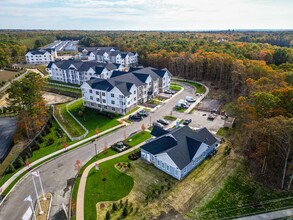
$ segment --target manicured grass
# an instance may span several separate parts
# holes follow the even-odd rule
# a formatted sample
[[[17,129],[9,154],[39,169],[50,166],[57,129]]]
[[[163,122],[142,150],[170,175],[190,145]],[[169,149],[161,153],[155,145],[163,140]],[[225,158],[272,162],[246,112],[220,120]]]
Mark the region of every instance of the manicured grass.
[[[66,104],[62,104],[60,105],[56,105],[55,108],[55,115],[58,120],[61,124],[67,131],[72,137],[78,137],[84,134],[85,132],[85,130],[70,116],[66,110]]]
[[[157,105],[161,103],[160,101],[155,99],[150,99],[152,100],[148,100],[147,103],[152,104],[156,104]]]
[[[177,120],[177,117],[171,116],[164,116],[164,119],[167,120],[173,121]]]
[[[182,80],[177,80],[175,81],[182,82],[183,82],[192,86],[195,87],[196,91],[196,93],[202,93],[200,94],[205,93],[206,90],[205,87],[199,84],[194,82],[190,82]]]
[[[170,86],[170,90],[177,91],[179,91],[183,88],[179,85],[174,83],[171,83]]]
[[[64,87],[53,85],[47,84],[44,86],[44,90],[47,91],[53,92],[56,93],[65,95],[69,95],[77,97],[81,97],[82,94],[80,90],[78,89],[76,89]]]
[[[224,136],[225,137],[231,134],[232,130],[233,129],[227,128],[221,128],[217,131],[217,135]]]
[[[136,107],[130,111],[126,114],[125,113],[125,117],[127,115],[129,115],[136,111],[141,107],[138,106]]]
[[[125,161],[127,162],[129,161],[128,156],[129,154],[122,156],[117,158],[103,163],[99,165],[99,171],[97,171],[93,168],[90,173],[89,176],[93,175],[93,177],[87,179],[87,188],[85,198],[88,195],[93,195],[92,190],[95,190],[94,195],[98,195],[97,197],[93,198],[85,205],[85,209],[87,209],[91,216],[96,216],[96,208],[95,204],[100,201],[105,201],[104,197],[105,198],[111,199],[117,200],[127,195],[130,191],[133,185],[133,181],[132,178],[118,171],[114,166],[116,163]],[[92,163],[97,160],[117,154],[118,153],[110,148],[98,154],[97,157],[94,157],[85,164],[80,171],[80,175],[75,179],[72,195],[72,200],[74,204],[77,198],[77,194],[81,176],[85,168]],[[145,131],[144,133],[143,131],[131,136],[132,141],[130,146],[136,146],[133,144],[139,144],[146,140],[150,138],[150,133]],[[122,188],[122,191],[115,195],[113,195],[112,188],[110,188],[120,184],[120,181],[125,181],[121,184],[124,186],[125,184],[128,185]],[[95,191],[96,184],[101,184],[104,190],[109,190],[110,194],[108,191],[99,190]],[[107,180],[105,181],[101,181],[102,174]],[[75,208],[72,208],[73,216],[75,213]],[[112,182],[110,185],[107,184],[109,180]],[[101,170],[105,167],[107,172]],[[88,188],[88,184],[89,180],[91,183]],[[87,220],[91,218],[86,215]],[[122,179],[119,178],[123,175]],[[110,179],[107,177],[110,175]],[[95,217],[91,219],[96,219]],[[98,176],[98,181],[97,178],[97,174]],[[119,182],[116,180],[119,179]],[[116,189],[113,191],[116,192]],[[110,172],[107,171],[110,170]]]
[[[280,209],[283,207],[293,207],[293,192],[283,191],[283,192],[264,187],[258,183],[254,182],[249,176],[248,172],[244,167],[239,167],[234,173],[234,174],[228,177],[225,182],[223,187],[216,193],[214,197],[205,204],[199,208],[192,210],[187,216],[193,219],[215,219],[232,218],[236,217],[255,213],[264,212],[276,209]]]
[[[125,140],[125,142],[131,146],[132,147],[137,145],[150,138],[151,136],[152,135],[148,132],[146,131],[142,131],[138,133],[137,133]]]
[[[58,138],[56,133],[57,127],[59,127],[56,121],[54,120],[52,120],[52,128],[50,129],[50,133],[47,134],[44,138],[45,141],[42,143],[40,145],[41,148],[39,150],[33,151],[33,154],[31,158],[29,158],[29,162],[33,162],[41,158],[58,150],[63,149],[62,142],[66,142],[69,145],[73,144],[74,142],[70,140],[62,130],[63,129],[59,129],[59,132],[62,133],[62,138]],[[47,140],[50,139],[51,137],[54,141],[54,143],[50,145],[46,146]]]
[[[80,85],[69,83],[67,83],[55,80],[48,78],[47,81],[50,82],[58,84],[71,86],[76,87],[77,90],[80,90]],[[62,87],[61,85],[60,87]]]
[[[185,112],[186,109],[181,108],[177,107],[172,108],[176,111],[184,113],[182,112]]]
[[[101,132],[111,128],[115,126],[119,125],[119,121],[116,120],[119,118],[119,115],[115,116],[113,114],[114,118],[112,119],[111,119],[107,116],[103,114],[102,114],[97,110],[85,107],[83,112],[83,116],[79,116],[79,111],[81,111],[83,107],[83,100],[79,100],[75,102],[68,106],[68,110],[83,124],[83,126],[87,128],[89,132],[88,136],[92,136],[92,135],[96,134],[96,129],[98,129],[100,133]]]
[[[85,202],[84,211],[85,219],[93,220],[97,218],[96,209],[96,203],[103,201],[115,201],[127,196],[133,187],[134,183],[133,179],[129,176],[117,170],[114,166],[118,163],[124,162],[129,163],[128,155],[124,155],[114,159],[100,164],[98,172],[95,168],[91,169],[87,178],[85,193]]]

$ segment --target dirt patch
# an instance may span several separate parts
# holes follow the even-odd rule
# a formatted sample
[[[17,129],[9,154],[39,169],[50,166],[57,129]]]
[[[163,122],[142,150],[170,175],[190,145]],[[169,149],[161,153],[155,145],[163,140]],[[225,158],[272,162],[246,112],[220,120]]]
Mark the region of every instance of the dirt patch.
[[[7,103],[6,98],[8,98],[8,94],[6,94],[1,98],[0,99],[0,108],[3,107],[7,107]]]
[[[44,92],[43,94],[43,98],[44,98],[47,105],[57,104],[62,103],[68,102],[73,100],[73,98],[71,97],[66,96],[58,94],[48,92]]]
[[[15,78],[15,75],[19,73],[17,72],[4,70],[0,70],[0,81],[7,81],[7,80]]]
[[[44,92],[43,94],[43,98],[44,98],[47,105],[57,104],[64,103],[74,100],[72,99],[74,98],[66,96],[53,93],[48,92]],[[2,107],[6,107],[7,105],[6,97],[7,98],[8,98],[8,94],[5,94],[0,100],[0,108]]]
[[[197,109],[200,110],[210,112],[212,110],[216,110],[217,112],[220,108],[222,104],[223,103],[219,100],[213,99],[204,99],[203,101],[198,104]]]

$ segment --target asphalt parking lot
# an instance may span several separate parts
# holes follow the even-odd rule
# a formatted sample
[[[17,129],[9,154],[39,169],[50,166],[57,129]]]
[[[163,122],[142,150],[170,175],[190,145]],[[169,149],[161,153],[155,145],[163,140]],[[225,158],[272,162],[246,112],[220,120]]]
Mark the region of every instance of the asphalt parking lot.
[[[209,114],[209,112],[204,111],[194,110],[191,114],[178,112],[177,111],[173,111],[172,115],[178,118],[179,119],[190,119],[193,121],[188,125],[196,129],[205,127],[211,131],[211,132],[216,133],[219,129],[219,128],[223,127],[224,123],[224,120],[220,118],[222,117],[220,115],[216,115],[218,116],[213,120],[208,120],[207,118]]]

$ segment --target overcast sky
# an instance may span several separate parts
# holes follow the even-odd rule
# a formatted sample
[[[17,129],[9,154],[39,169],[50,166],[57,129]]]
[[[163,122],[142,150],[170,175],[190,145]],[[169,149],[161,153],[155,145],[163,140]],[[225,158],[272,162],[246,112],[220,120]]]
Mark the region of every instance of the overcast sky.
[[[293,0],[0,0],[0,29],[61,29],[96,30],[208,30],[231,29],[293,29]]]

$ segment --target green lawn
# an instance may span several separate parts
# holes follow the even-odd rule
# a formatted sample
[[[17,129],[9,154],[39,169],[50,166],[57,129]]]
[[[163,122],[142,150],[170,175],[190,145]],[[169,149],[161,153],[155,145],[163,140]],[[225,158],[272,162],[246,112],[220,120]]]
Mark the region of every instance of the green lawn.
[[[69,83],[62,82],[55,80],[53,80],[49,78],[48,77],[47,81],[50,82],[58,84],[72,86],[77,88],[74,88],[80,91],[80,85]],[[61,85],[60,87],[62,87]],[[66,88],[65,86],[64,88]],[[74,89],[73,87],[72,89]]]
[[[111,201],[120,199],[127,195],[131,190],[134,184],[133,179],[129,176],[117,170],[114,165],[120,162],[129,162],[128,155],[130,154],[127,154],[101,164],[99,166],[100,169],[97,172],[94,167],[89,173],[86,185],[85,197],[90,199],[85,199],[85,213],[86,219],[96,219],[96,203],[100,201]],[[80,172],[81,175],[87,166],[95,161],[118,153],[112,149],[108,149],[98,154],[97,159],[95,156],[83,166]],[[142,131],[130,137],[132,138],[131,146],[134,146],[150,138],[150,133]],[[76,200],[79,184],[80,180],[80,175],[75,181],[72,196],[73,204]],[[73,208],[73,218],[74,220],[75,208]],[[101,180],[106,177],[106,182]]]
[[[293,192],[283,191],[283,192],[264,187],[258,183],[254,182],[249,176],[248,172],[242,167],[236,170],[233,175],[229,176],[226,180],[223,187],[217,192],[213,198],[208,201],[202,206],[193,210],[187,214],[188,217],[194,219],[221,219],[229,217],[230,218],[256,213],[270,211],[268,210],[280,209],[283,207],[293,207]]]
[[[58,86],[46,84],[45,85],[43,89],[43,90],[48,91],[59,94],[68,95],[68,96],[81,97],[82,95],[81,90],[79,89],[70,88]]]
[[[183,82],[192,86],[195,87],[196,91],[196,93],[202,93],[200,94],[205,93],[206,90],[205,87],[199,84],[194,82],[190,82],[182,80],[177,80],[175,81],[182,82]]]
[[[50,133],[49,133],[45,136],[44,137],[45,141],[42,143],[40,145],[41,148],[39,150],[33,151],[33,154],[31,158],[29,158],[29,162],[33,162],[45,156],[58,150],[63,149],[62,142],[66,142],[69,145],[73,144],[74,142],[70,140],[64,132],[60,129],[63,136],[59,139],[57,136],[56,131],[57,127],[59,127],[56,121],[54,120],[52,120],[52,128],[50,129]],[[50,145],[46,146],[47,140],[50,138],[54,139],[54,143]]]
[[[136,111],[141,107],[139,106],[136,107],[130,111],[126,114],[125,113],[125,117],[127,115],[129,115]]]
[[[177,117],[171,116],[164,116],[164,119],[167,120],[173,121],[177,120]]]
[[[183,88],[179,85],[174,83],[171,83],[170,86],[170,90],[177,91],[179,91]]]
[[[96,134],[96,129],[99,129],[100,132],[104,131],[113,127],[119,125],[119,121],[116,120],[119,118],[119,115],[113,117],[115,118],[111,119],[105,115],[102,114],[97,110],[85,107],[84,111],[83,112],[83,116],[78,115],[80,110],[81,112],[83,105],[83,100],[79,100],[68,106],[68,110],[83,124],[83,126],[87,128],[89,132],[88,136],[92,136],[92,135]]]
[[[66,110],[66,104],[62,104],[60,105],[56,105],[55,108],[55,115],[58,120],[64,128],[65,129],[66,129],[69,134],[74,137],[78,137],[84,134],[85,132],[85,130],[70,116]]]
[[[225,137],[231,134],[232,130],[231,128],[221,128],[217,131],[217,135],[224,136]]]
[[[131,146],[132,147],[137,145],[150,138],[151,136],[152,135],[148,132],[146,131],[142,131],[140,132],[136,134],[135,134],[124,141],[125,142]]]
[[[177,111],[182,113],[185,112],[186,109],[181,108],[177,107],[174,107],[173,110]]]

